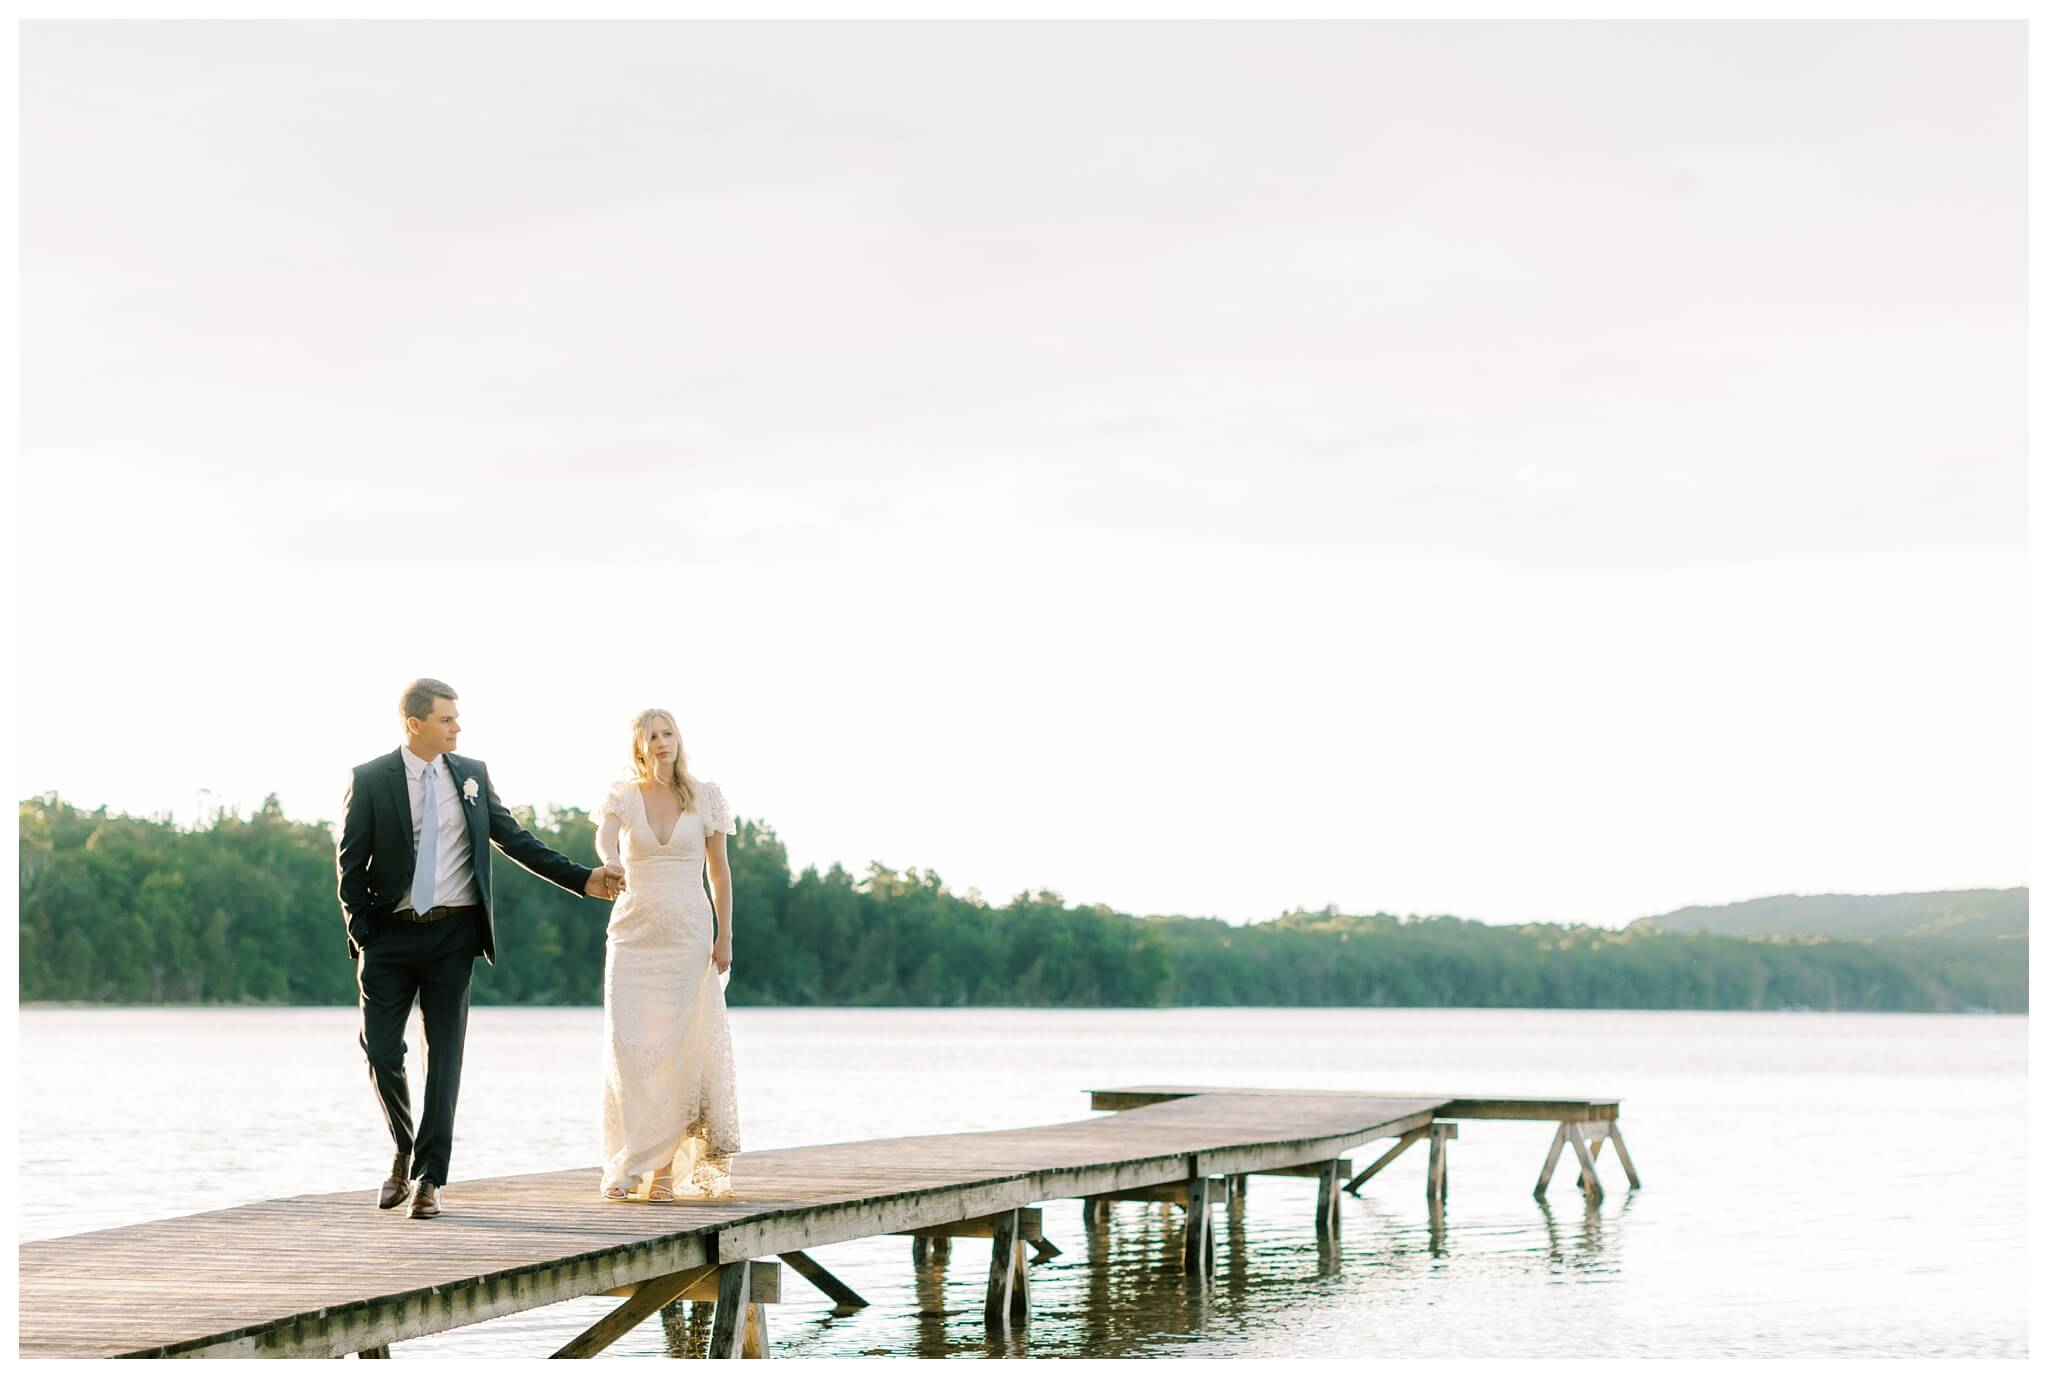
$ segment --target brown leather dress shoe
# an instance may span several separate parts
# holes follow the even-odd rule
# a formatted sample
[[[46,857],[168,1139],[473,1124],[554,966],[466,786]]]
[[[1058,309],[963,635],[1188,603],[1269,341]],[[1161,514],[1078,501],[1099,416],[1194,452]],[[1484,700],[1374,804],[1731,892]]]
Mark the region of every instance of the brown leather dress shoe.
[[[409,1159],[404,1155],[396,1155],[394,1159],[389,1177],[381,1185],[376,1206],[381,1210],[393,1208],[407,1199],[410,1189],[408,1181]]]
[[[421,1178],[414,1185],[410,1204],[408,1208],[408,1216],[412,1218],[426,1218],[438,1216],[440,1209],[436,1186],[429,1179]]]

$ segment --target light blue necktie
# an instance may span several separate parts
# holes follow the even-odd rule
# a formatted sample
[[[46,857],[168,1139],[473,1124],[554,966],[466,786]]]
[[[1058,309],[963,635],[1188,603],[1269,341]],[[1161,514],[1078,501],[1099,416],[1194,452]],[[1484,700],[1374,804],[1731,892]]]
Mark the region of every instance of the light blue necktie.
[[[425,915],[432,906],[437,875],[436,855],[438,838],[437,799],[437,781],[434,767],[431,763],[422,776],[423,802],[416,868],[411,891],[411,902],[416,913]]]

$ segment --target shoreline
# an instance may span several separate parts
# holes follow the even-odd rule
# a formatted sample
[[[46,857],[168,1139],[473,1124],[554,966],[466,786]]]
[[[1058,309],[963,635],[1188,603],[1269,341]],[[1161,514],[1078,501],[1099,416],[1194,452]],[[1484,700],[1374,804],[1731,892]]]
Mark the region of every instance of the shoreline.
[[[919,1005],[731,1004],[729,1009],[794,1010],[812,1011],[843,1010],[886,1012],[937,1011],[951,1012],[1002,1011],[1043,1013],[1088,1012],[1263,1011],[1446,1011],[1531,1014],[1558,1013],[1601,1014],[1843,1015],[1964,1018],[2027,1018],[2030,1011],[1962,1010],[1827,1010],[1802,1007],[1743,1009],[1712,1007],[1528,1006],[1474,1005],[1198,1005],[1132,1006],[1088,1005]],[[197,1011],[358,1010],[357,1004],[271,1003],[149,1003],[19,1000],[17,1010],[122,1010]],[[488,1010],[603,1010],[603,1004],[505,1003],[471,1005],[472,1013]]]

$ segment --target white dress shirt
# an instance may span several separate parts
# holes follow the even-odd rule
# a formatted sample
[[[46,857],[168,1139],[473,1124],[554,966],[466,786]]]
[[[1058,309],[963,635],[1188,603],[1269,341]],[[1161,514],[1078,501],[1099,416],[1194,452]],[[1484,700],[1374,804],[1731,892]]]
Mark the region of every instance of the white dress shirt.
[[[421,759],[401,744],[400,751],[406,774],[416,855],[425,800],[424,791],[430,781],[436,792],[438,834],[434,907],[477,904],[482,901],[474,881],[469,830],[465,812],[446,761],[441,756],[430,762]],[[413,908],[409,891],[396,907],[409,911]]]

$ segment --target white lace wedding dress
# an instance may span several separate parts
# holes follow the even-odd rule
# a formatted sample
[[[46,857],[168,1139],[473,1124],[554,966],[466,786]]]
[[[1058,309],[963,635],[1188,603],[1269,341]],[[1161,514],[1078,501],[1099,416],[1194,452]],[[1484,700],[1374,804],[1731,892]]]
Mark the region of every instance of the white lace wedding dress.
[[[644,1200],[653,1174],[671,1174],[676,1198],[730,1195],[729,1155],[739,1150],[736,1080],[724,992],[725,979],[710,960],[716,918],[704,887],[705,841],[713,832],[734,832],[731,810],[716,783],[698,782],[694,810],[682,814],[666,842],[652,829],[638,785],[624,780],[612,786],[597,817],[599,855],[625,866],[625,889],[613,907],[608,924],[604,980],[606,1046],[602,1101],[602,1192],[616,1185]]]

